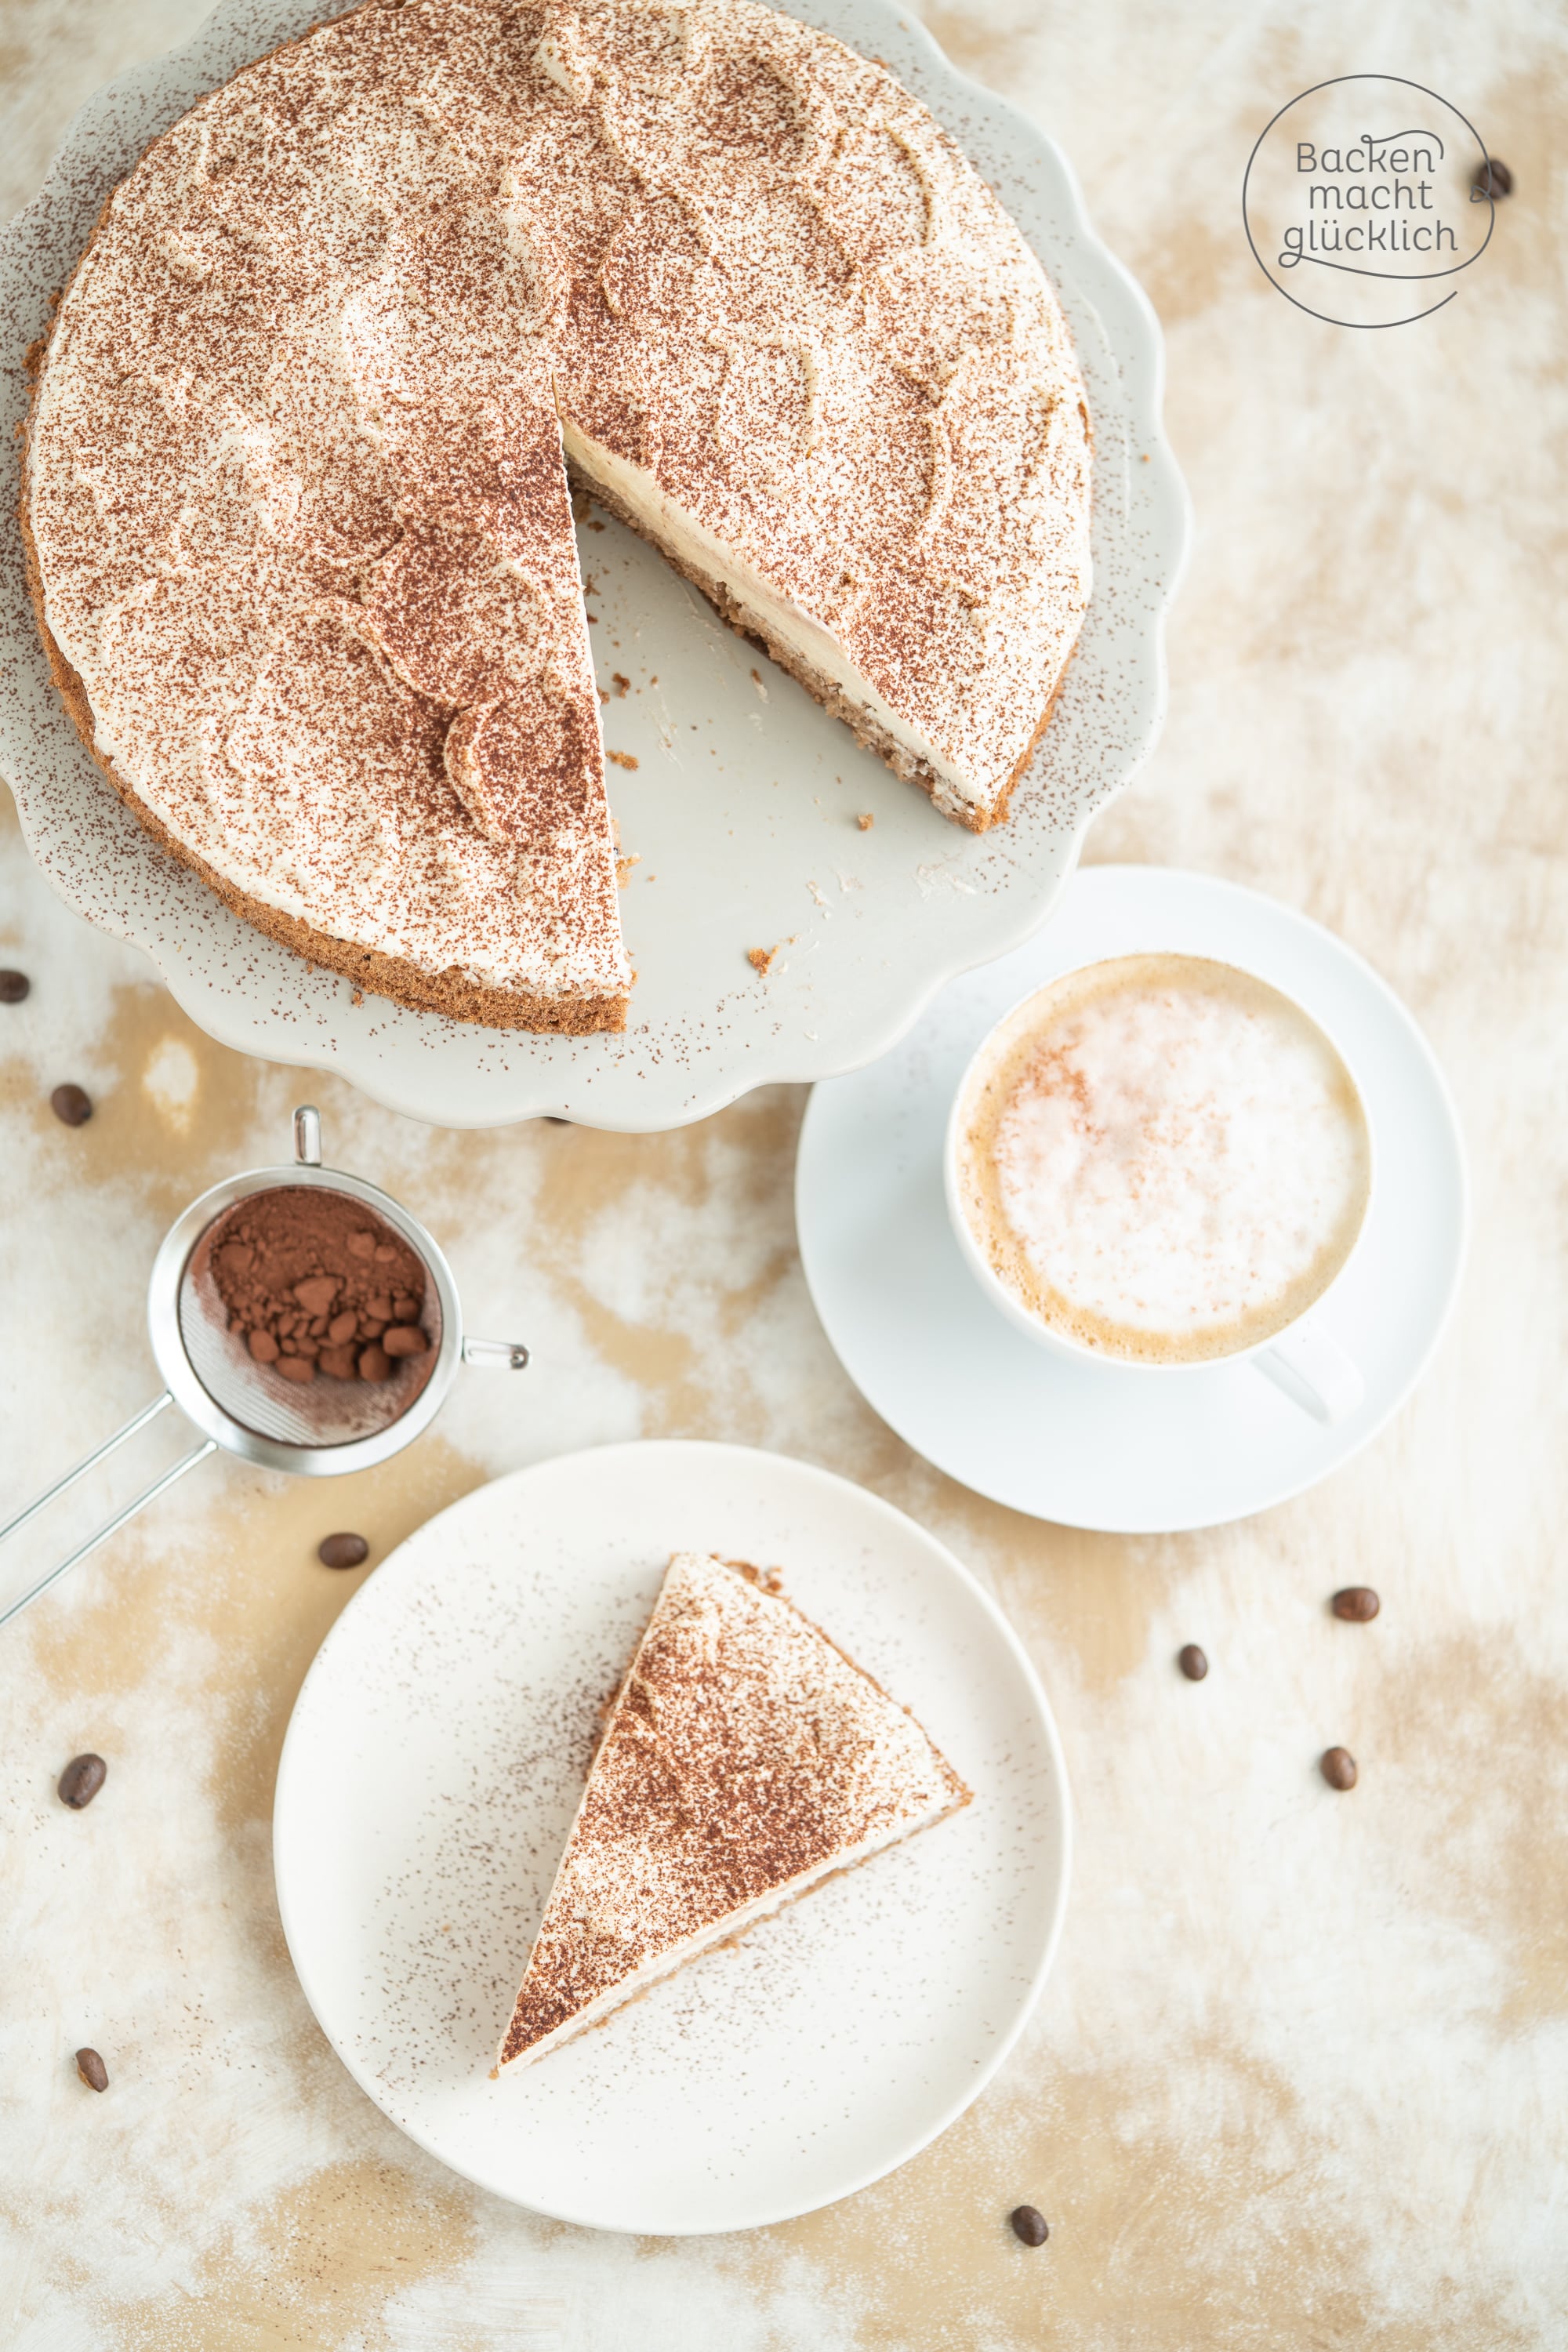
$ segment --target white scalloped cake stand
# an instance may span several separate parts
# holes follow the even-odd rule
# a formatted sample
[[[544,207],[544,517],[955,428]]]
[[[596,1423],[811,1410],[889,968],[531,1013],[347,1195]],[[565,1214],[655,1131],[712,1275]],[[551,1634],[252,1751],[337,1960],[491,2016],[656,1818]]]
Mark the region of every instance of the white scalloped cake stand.
[[[615,524],[579,532],[601,685],[630,682],[605,708],[606,744],[637,764],[611,768],[612,802],[632,866],[621,907],[637,983],[626,1034],[574,1039],[485,1031],[364,996],[237,920],[205,886],[158,850],[98,773],[56,698],[24,586],[16,512],[16,423],[26,408],[25,351],[46,325],[49,293],[68,279],[107,193],[153,138],[235,69],[339,10],[315,0],[226,0],[189,46],[120,79],[81,110],[39,194],[0,239],[5,408],[0,420],[0,761],[40,870],[77,912],[144,949],[187,1013],[221,1043],[278,1061],[331,1070],[388,1107],[447,1126],[487,1126],[552,1112],[603,1128],[654,1131],[705,1116],[764,1081],[822,1079],[863,1065],[893,1045],[946,981],[1018,945],[1049,915],[1091,814],[1131,779],[1153,746],[1164,710],[1163,618],[1185,557],[1188,502],[1159,423],[1163,353],[1149,303],[1090,231],[1069,165],[1032,122],[951,68],[924,30],[879,0],[802,0],[793,12],[886,62],[947,126],[1019,223],[1061,296],[1089,384],[1096,439],[1093,604],[1050,724],[1005,825],[981,837],[953,827],[715,617],[648,548]],[[747,961],[754,949],[778,950],[764,976]]]

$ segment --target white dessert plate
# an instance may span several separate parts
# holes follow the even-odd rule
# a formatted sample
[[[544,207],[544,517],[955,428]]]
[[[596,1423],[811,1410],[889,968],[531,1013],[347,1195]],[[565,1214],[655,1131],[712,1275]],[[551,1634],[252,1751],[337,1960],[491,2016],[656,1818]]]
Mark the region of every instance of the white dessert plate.
[[[1005,826],[975,837],[944,820],[785,677],[733,635],[651,550],[616,524],[580,531],[609,749],[638,764],[610,769],[611,799],[632,867],[620,904],[637,985],[626,1035],[574,1039],[486,1031],[354,992],[235,918],[200,881],[160,852],[100,778],[54,695],[26,590],[16,516],[16,425],[26,411],[25,351],[46,326],[51,291],[68,279],[106,194],[151,140],[240,66],[341,10],[321,0],[227,0],[189,46],[120,79],[78,115],[40,194],[0,238],[0,760],[38,866],[68,904],[99,926],[143,948],[189,1015],[222,1043],[279,1061],[332,1070],[390,1108],[448,1126],[492,1126],[546,1112],[611,1129],[656,1130],[700,1118],[764,1081],[816,1078],[858,1066],[891,1045],[944,980],[1020,941],[1044,920],[1074,862],[1083,827],[1148,756],[1164,712],[1163,618],[1186,551],[1187,500],[1160,426],[1163,344],[1148,301],[1091,233],[1069,165],[1027,119],[954,70],[919,25],[882,0],[798,0],[794,13],[884,60],[942,120],[1020,223],[1062,298],[1089,385],[1096,442],[1092,604],[1049,727]],[[764,976],[747,957],[777,949]]]
[[[1049,1966],[1065,1907],[1071,1842],[1065,1766],[1048,1706],[1020,1644],[993,1602],[942,1545],[888,1504],[819,1468],[721,1444],[658,1442],[607,1447],[548,1461],[477,1491],[430,1522],[377,1569],[324,1642],[298,1698],[280,1761],[274,1816],[275,1869],[282,1924],[307,1999],[350,2073],[395,2123],[443,2163],[505,2199],[587,2226],[667,2235],[723,2231],[781,2221],[845,2196],[914,2155],[977,2096],[1020,2032]],[[670,1552],[685,1547],[781,1568],[786,1591],[924,1723],[975,1792],[966,1811],[819,1887],[518,2074],[488,2078],[584,1778],[599,1717],[647,1618]]]
[[[1468,1186],[1458,1117],[1438,1065],[1409,1013],[1366,963],[1329,931],[1278,901],[1214,877],[1154,867],[1101,866],[1077,873],[1049,929],[1023,948],[952,985],[909,1037],[870,1068],[815,1088],[799,1142],[796,1220],[806,1281],[833,1349],[868,1402],[913,1449],[963,1485],[1025,1514],[1085,1528],[1130,1533],[1173,1531],[1239,1519],[1309,1488],[1370,1442],[1408,1395],[1435,1351],[1458,1286],[1468,1233]],[[1356,1077],[1372,1121],[1376,1171],[1373,1202],[1357,1252],[1316,1316],[1361,1366],[1366,1394],[1356,1412],[1331,1429],[1309,1416],[1248,1361],[1162,1374],[1058,1359],[1005,1319],[967,1270],[948,1221],[942,1172],[946,1121],[963,1066],[986,1031],[1013,1003],[1058,974],[1100,958],[1163,950],[1231,961],[1293,994],[1335,1039]]]

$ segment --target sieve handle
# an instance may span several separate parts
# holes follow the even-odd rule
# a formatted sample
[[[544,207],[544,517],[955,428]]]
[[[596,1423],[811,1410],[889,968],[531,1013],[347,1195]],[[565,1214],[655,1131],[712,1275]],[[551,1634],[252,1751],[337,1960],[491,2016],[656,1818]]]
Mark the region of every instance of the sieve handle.
[[[463,1341],[462,1355],[464,1362],[484,1368],[517,1370],[526,1368],[530,1360],[530,1351],[523,1343],[466,1337]]]
[[[96,1531],[0,1614],[0,1627],[10,1621],[54,1582],[124,1525],[144,1507],[216,1450],[216,1440],[207,1439],[180,1460]],[[170,1400],[165,1396],[60,1482],[10,1527],[0,1532],[0,1539],[73,1480]]]
[[[63,1493],[144,1426],[174,1401],[171,1392],[166,1391],[36,1498],[0,1529],[0,1544],[25,1527],[55,1498]]]

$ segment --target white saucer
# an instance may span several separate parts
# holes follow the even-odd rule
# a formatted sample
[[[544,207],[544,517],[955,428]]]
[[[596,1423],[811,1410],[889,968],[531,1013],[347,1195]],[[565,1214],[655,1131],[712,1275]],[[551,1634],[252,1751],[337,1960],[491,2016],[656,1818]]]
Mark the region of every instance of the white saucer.
[[[626,1034],[576,1038],[488,1030],[364,995],[241,921],[122,809],[82,747],[52,686],[26,589],[17,513],[18,430],[28,401],[26,348],[42,331],[110,189],[159,132],[234,70],[342,10],[342,0],[226,0],[187,47],[121,77],[77,116],[38,197],[0,236],[0,759],[39,870],[76,912],[143,949],[192,1020],[233,1048],[335,1073],[391,1108],[449,1127],[484,1127],[553,1113],[604,1129],[658,1131],[709,1114],[763,1083],[828,1076],[886,1051],[944,981],[1037,929],[1071,869],[1089,819],[1143,763],[1165,709],[1163,622],[1188,543],[1187,499],[1160,424],[1163,346],[1150,304],[1094,234],[1067,159],[1029,119],[956,71],[920,24],[889,0],[793,0],[795,13],[888,64],[933,110],[1005,203],[1057,285],[1089,386],[1096,450],[1092,603],[1049,724],[1002,825],[977,835],[946,821],[784,675],[721,625],[657,555],[617,525],[578,533],[593,598],[607,743],[630,762],[611,772],[611,803],[632,867],[620,900],[627,949],[638,978]],[[778,950],[764,974],[747,961],[756,950]]]
[[[995,1607],[943,1547],[889,1505],[814,1466],[736,1446],[661,1442],[613,1446],[548,1461],[475,1492],[429,1523],[379,1567],[326,1639],[298,1697],[280,1762],[273,1822],[277,1894],[290,1952],[315,2016],[356,2080],[394,2122],[438,2159],[503,2198],[586,2226],[674,2235],[759,2226],[808,2212],[877,2179],[925,2146],[978,2095],[1019,2034],[1050,1964],[1065,1906],[1071,1841],[1065,1766],[1049,1709],[1023,1650]],[[581,1787],[601,1706],[637,1643],[670,1551],[689,1547],[783,1569],[786,1591],[926,1725],[975,1793],[965,1811],[826,1885],[517,2076],[488,2076]]]
[[[1067,1525],[1128,1533],[1173,1531],[1242,1518],[1311,1486],[1369,1442],[1409,1393],[1435,1350],[1458,1288],[1468,1228],[1467,1179],[1456,1110],[1435,1057],[1408,1013],[1373,971],[1332,934],[1280,903],[1214,877],[1150,866],[1096,866],[1076,875],[1048,928],[1019,950],[951,985],[913,1032],[872,1067],[815,1087],[801,1136],[795,1192],[800,1246],[812,1298],[840,1361],[871,1405],[910,1446],[959,1482],[1016,1510]],[[1331,1429],[1317,1423],[1247,1361],[1163,1377],[1110,1365],[1078,1366],[1046,1353],[990,1305],[963,1264],[947,1220],[941,1168],[946,1119],[963,1067],[985,1031],[1013,1003],[1058,973],[1100,958],[1162,949],[1211,956],[1247,968],[1292,993],[1334,1037],[1360,1085],[1373,1128],[1378,1180],[1367,1227],[1352,1263],[1318,1315],[1363,1369],[1367,1392],[1356,1413]]]

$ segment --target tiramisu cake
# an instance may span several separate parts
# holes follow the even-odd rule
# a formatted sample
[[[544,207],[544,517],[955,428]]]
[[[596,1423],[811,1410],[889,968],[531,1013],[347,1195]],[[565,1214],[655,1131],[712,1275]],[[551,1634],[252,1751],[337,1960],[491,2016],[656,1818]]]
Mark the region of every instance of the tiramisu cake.
[[[971,1794],[916,1721],[756,1571],[690,1553],[672,1558],[651,1619],[611,1709],[500,2053],[500,2070],[538,2059],[714,1943],[731,1937],[809,1887],[967,1804]]]
[[[157,837],[259,928],[370,989],[480,1022],[570,1032],[622,1026],[631,979],[619,932],[614,837],[568,491],[568,467],[951,817],[979,830],[996,819],[1043,724],[1089,599],[1089,448],[1083,386],[1058,306],[1025,240],[948,136],[882,67],[753,2],[369,0],[242,71],[159,138],[110,199],[59,308],[39,364],[24,481],[24,518],[39,619],[70,715],[122,797]]]

